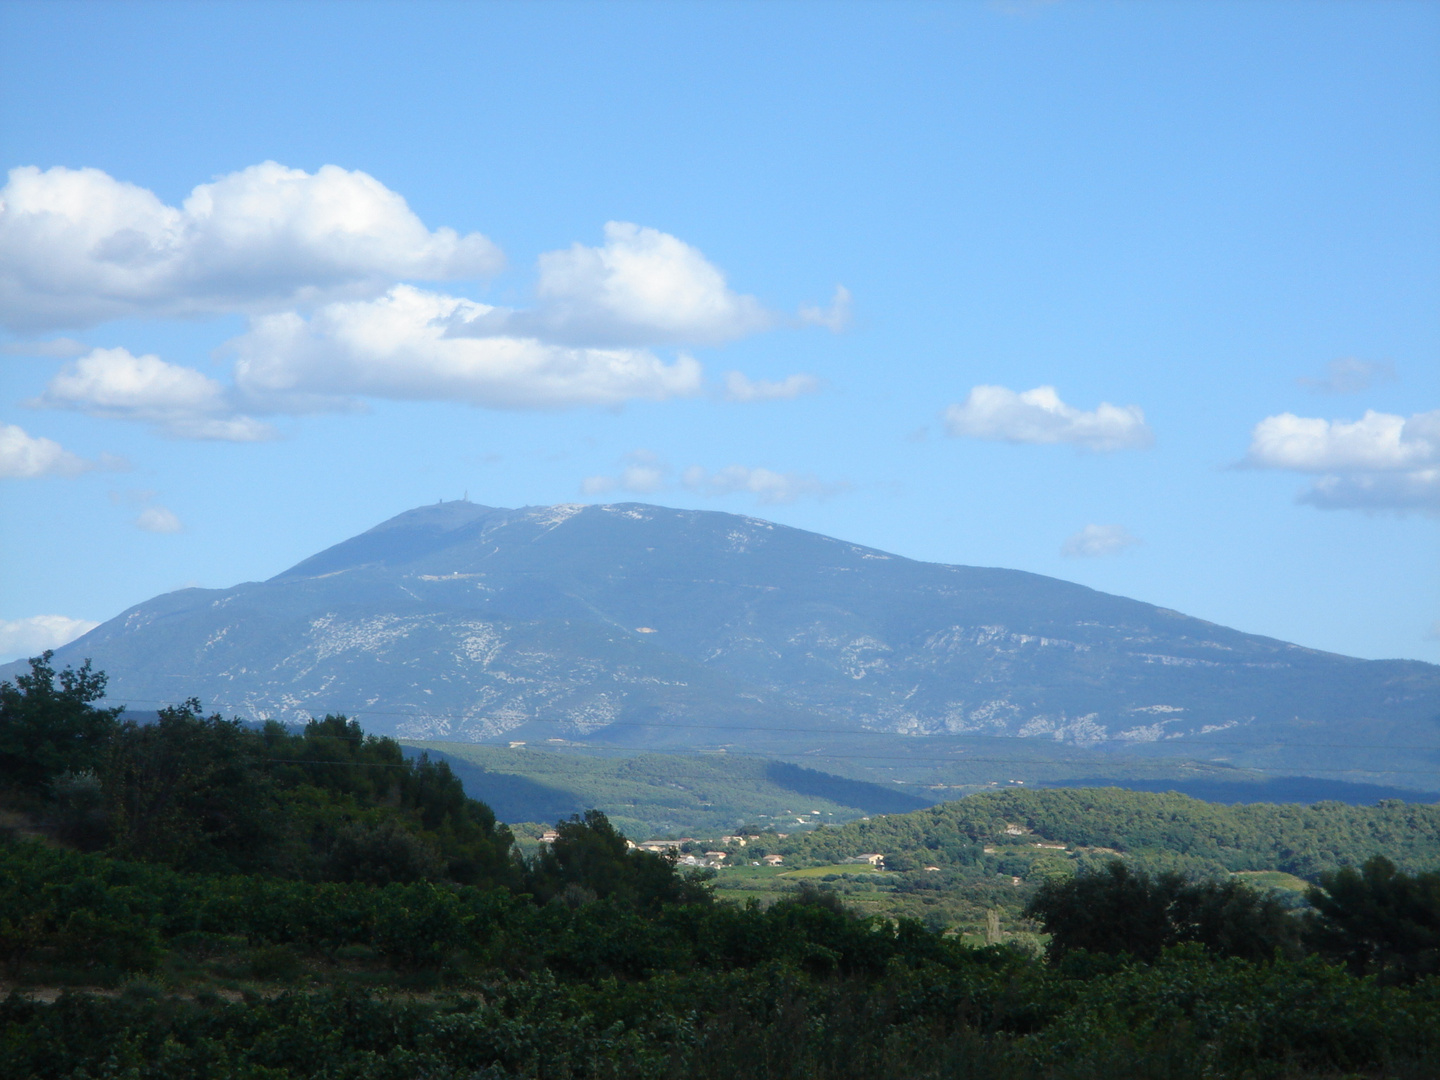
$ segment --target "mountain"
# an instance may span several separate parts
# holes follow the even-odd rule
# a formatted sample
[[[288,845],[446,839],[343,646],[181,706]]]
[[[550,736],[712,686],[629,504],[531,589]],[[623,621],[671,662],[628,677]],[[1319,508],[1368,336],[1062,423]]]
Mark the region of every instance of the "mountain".
[[[977,753],[975,746],[1006,747],[1002,760],[1182,757],[1305,775],[1435,788],[1439,771],[1440,719],[1440,667],[1416,661],[1362,661],[1249,634],[1067,582],[1013,570],[926,563],[749,517],[636,504],[570,505],[509,510],[451,501],[410,510],[260,583],[172,592],[134,607],[56,652],[59,664],[89,657],[111,676],[111,698],[141,709],[194,696],[224,712],[296,720],[334,710],[356,717],[370,730],[429,740],[598,742],[651,749],[713,747],[863,757]]]

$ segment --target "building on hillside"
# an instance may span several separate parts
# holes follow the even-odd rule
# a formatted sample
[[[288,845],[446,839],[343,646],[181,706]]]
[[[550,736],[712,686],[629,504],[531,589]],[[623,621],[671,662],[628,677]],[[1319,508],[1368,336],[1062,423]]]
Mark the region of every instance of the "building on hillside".
[[[783,862],[783,856],[776,854],[763,856],[763,863],[768,866],[780,866]]]
[[[541,834],[540,839],[541,843],[552,843],[557,840],[559,835],[557,831],[550,829],[552,830],[547,830]]]
[[[865,862],[876,868],[882,868],[884,860],[884,855],[880,853],[865,853],[855,857],[857,862]]]
[[[684,838],[677,840],[648,840],[638,845],[641,850],[657,853],[662,853],[679,848],[684,844],[693,842],[692,838]]]

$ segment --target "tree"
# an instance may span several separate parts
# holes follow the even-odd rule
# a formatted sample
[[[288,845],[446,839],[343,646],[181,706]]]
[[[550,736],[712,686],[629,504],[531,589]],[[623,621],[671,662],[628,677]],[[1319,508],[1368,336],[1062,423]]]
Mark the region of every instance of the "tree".
[[[17,675],[14,682],[0,682],[0,783],[31,796],[45,796],[56,779],[68,773],[94,771],[101,763],[123,707],[101,709],[92,704],[104,697],[107,678],[103,672],[93,672],[88,658],[78,670],[68,667],[56,674],[50,662],[54,652],[50,651],[29,659],[30,673]]]
[[[683,876],[676,871],[674,860],[658,854],[630,848],[625,837],[615,829],[601,811],[593,809],[556,824],[557,839],[539,852],[530,865],[529,888],[539,901],[546,902],[558,897],[613,899],[646,910],[654,910],[667,903],[687,903],[708,900],[711,896],[704,882],[714,873]]]
[[[260,742],[236,720],[201,716],[199,700],[191,699],[181,705],[160,710],[156,724],[125,723],[116,732],[101,775],[115,849],[122,855],[193,869],[248,869],[275,837],[275,800],[261,766]]]
[[[1178,874],[1168,873],[1154,877],[1129,870],[1122,862],[1114,861],[1100,871],[1045,881],[1025,911],[1026,916],[1040,920],[1051,937],[1050,954],[1053,960],[1075,950],[1128,954],[1147,961],[1156,959],[1166,947],[1192,941],[1215,953],[1255,960],[1272,959],[1277,950],[1286,955],[1299,954],[1299,925],[1275,897],[1262,893],[1237,880],[1190,882]]]
[[[1352,867],[1321,875],[1318,887],[1312,887],[1306,895],[1315,910],[1305,936],[1318,951],[1347,963],[1356,974],[1377,973],[1385,981],[1407,981],[1421,975],[1440,973],[1440,873],[1431,872],[1412,875],[1397,871],[1394,863],[1382,856],[1373,856],[1358,872]]]

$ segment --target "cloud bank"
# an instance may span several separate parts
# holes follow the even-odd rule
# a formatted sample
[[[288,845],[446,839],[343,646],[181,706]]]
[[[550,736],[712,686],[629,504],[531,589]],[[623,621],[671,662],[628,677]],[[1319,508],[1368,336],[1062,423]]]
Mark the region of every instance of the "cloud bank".
[[[1032,444],[1069,443],[1095,452],[1149,447],[1154,437],[1139,406],[1118,407],[1103,402],[1093,411],[1082,411],[1062,402],[1053,386],[1044,386],[1018,393],[1002,386],[982,385],[973,388],[963,403],[950,406],[942,415],[947,433],[953,436]]]
[[[1368,410],[1359,421],[1324,420],[1285,413],[1263,419],[1252,430],[1250,447],[1242,464],[1256,468],[1279,469],[1319,475],[1310,488],[1299,496],[1300,501],[1325,509],[1405,510],[1412,509],[1440,512],[1440,409],[1407,417]]]
[[[196,187],[180,207],[167,206],[151,192],[92,168],[14,168],[0,194],[0,323],[20,332],[86,326],[121,317],[179,317],[307,305],[339,297],[374,296],[400,279],[443,280],[491,275],[503,266],[503,254],[479,232],[462,236],[449,227],[429,231],[399,195],[365,173],[327,164],[312,175],[268,161]]]
[[[97,622],[58,615],[40,615],[16,620],[0,620],[0,663],[16,658],[32,656],[67,644],[98,626]]]

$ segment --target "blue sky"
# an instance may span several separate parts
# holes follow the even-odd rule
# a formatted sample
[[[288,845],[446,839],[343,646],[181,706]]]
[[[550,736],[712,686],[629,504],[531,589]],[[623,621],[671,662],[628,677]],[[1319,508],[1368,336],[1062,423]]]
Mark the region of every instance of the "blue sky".
[[[1247,3],[704,4],[0,3],[0,165],[11,172],[0,213],[0,659],[28,653],[170,588],[259,580],[413,505],[464,496],[500,507],[617,498],[749,513],[922,559],[1033,570],[1316,648],[1366,657],[1440,657],[1440,8],[1433,4]]]

